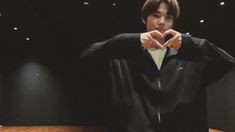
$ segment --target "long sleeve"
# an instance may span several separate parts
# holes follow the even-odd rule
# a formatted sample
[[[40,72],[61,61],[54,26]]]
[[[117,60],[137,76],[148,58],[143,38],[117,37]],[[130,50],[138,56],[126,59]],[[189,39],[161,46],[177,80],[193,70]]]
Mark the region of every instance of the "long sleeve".
[[[109,63],[108,59],[112,57],[120,57],[128,55],[133,54],[142,50],[140,43],[140,34],[120,34],[108,40],[102,42],[98,42],[91,45],[81,54],[81,58],[80,73],[80,82],[82,89],[80,96],[81,100],[86,100],[82,107],[84,112],[83,117],[89,122],[95,122],[101,125],[105,120],[107,112],[106,112],[109,101],[111,82],[109,67]]]
[[[205,63],[204,82],[205,85],[208,85],[218,80],[228,73],[233,68],[234,68],[235,61],[233,57],[225,51],[212,43],[205,39],[202,39],[191,37],[192,42],[200,49],[200,52]]]
[[[119,58],[123,56],[132,55],[138,54],[142,49],[140,42],[140,34],[138,33],[124,33],[115,36],[112,38],[105,41],[99,42],[97,42],[91,45],[85,50],[82,52],[81,57],[81,72],[83,75],[84,80],[83,83],[85,83],[93,86],[93,85],[97,84],[97,86],[102,85],[105,87],[104,85],[108,85],[107,82],[109,82],[102,78],[107,76],[104,75],[108,73],[108,59],[114,57],[119,57]],[[93,84],[88,83],[93,81]],[[106,71],[105,73],[103,72]]]
[[[229,63],[234,64],[235,62],[234,58],[225,51],[222,49],[218,47],[212,43],[205,39],[201,39],[192,37],[191,40],[192,38],[193,43],[197,45],[202,50],[203,56],[206,61],[213,61]]]
[[[114,36],[113,38],[100,42],[97,42],[88,47],[85,51],[82,52],[81,57],[82,58],[90,56],[90,57],[93,56],[104,58],[109,57],[119,56],[119,57],[128,55],[133,54],[142,50],[140,42],[140,33],[125,33]]]

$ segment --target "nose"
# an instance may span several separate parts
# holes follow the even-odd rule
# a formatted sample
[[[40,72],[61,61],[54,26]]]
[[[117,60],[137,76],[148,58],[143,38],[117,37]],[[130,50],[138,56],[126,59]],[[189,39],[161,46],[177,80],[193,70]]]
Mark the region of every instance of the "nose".
[[[159,26],[164,26],[165,24],[165,18],[162,16],[159,21]]]

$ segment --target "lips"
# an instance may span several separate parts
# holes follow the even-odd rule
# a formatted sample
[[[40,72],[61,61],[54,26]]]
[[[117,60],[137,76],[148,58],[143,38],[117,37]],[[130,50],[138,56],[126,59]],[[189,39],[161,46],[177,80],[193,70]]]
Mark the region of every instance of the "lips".
[[[163,34],[166,30],[164,29],[155,29],[157,30]]]

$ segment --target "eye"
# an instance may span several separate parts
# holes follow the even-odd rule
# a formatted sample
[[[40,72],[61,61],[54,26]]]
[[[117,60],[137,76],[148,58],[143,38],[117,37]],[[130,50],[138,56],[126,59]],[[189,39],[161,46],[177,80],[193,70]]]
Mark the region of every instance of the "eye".
[[[165,18],[169,19],[173,19],[173,16],[171,15],[169,15]]]
[[[153,14],[152,16],[156,18],[162,17],[158,14]]]

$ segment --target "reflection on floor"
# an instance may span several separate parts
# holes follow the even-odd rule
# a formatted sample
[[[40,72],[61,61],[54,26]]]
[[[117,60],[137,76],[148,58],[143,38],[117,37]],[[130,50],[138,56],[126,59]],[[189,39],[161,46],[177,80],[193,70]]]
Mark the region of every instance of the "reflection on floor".
[[[0,126],[0,132],[106,132],[106,131],[103,127],[95,126]],[[209,129],[209,132],[224,132],[222,131],[213,129]]]

